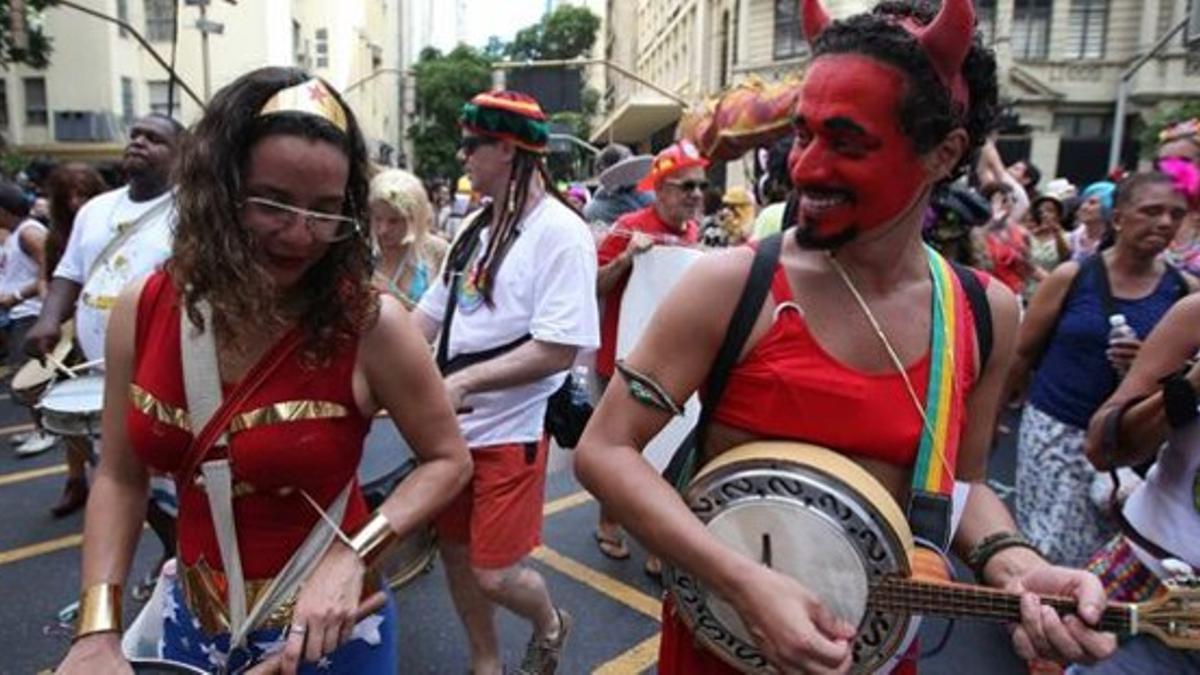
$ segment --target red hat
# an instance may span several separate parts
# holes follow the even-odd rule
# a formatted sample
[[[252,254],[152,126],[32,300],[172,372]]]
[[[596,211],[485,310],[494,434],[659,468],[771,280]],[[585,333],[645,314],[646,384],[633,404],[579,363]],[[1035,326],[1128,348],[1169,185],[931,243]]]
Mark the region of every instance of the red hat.
[[[640,191],[649,191],[654,190],[660,181],[671,174],[684,169],[695,167],[707,168],[709,163],[691,142],[686,140],[680,140],[664,149],[655,156],[649,172],[638,183],[636,188]]]

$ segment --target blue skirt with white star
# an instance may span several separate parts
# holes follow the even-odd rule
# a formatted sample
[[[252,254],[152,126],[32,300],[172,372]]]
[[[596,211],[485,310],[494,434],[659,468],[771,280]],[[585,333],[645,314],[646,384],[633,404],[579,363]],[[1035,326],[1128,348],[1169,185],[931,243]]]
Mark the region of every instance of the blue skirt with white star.
[[[172,578],[163,580],[170,583],[165,601],[163,635],[160,652],[163,658],[212,672],[239,673],[283,649],[287,637],[283,629],[268,629],[251,632],[244,646],[229,652],[230,635],[226,633],[209,636],[202,631],[184,601],[181,585]],[[389,675],[396,672],[398,662],[395,635],[397,609],[393,595],[389,592],[384,607],[355,625],[351,639],[317,662],[302,663],[299,673],[313,675],[344,674]]]

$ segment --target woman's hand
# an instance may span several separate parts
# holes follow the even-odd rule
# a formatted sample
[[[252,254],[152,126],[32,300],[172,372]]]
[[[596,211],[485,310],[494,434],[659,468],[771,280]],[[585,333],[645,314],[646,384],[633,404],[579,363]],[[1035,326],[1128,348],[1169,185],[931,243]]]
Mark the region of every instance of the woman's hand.
[[[311,576],[304,583],[299,593],[293,614],[292,624],[286,637],[286,645],[280,661],[281,672],[289,674],[296,673],[301,662],[314,662],[333,651],[350,638],[357,619],[359,603],[362,594],[365,565],[354,552],[340,541],[335,540]]]
[[[1141,348],[1142,341],[1134,337],[1120,338],[1111,341],[1107,350],[1106,355],[1111,364],[1120,372],[1128,372]]]
[[[813,594],[792,578],[760,565],[754,567],[740,588],[740,598],[731,599],[751,635],[770,663],[785,673],[847,673],[852,664],[851,641],[857,632],[855,627],[833,615]]]
[[[97,633],[80,638],[72,645],[65,658],[56,670],[56,674],[69,675],[73,674],[88,675],[95,673],[132,674],[132,669],[121,649],[120,635],[114,631],[105,633]]]

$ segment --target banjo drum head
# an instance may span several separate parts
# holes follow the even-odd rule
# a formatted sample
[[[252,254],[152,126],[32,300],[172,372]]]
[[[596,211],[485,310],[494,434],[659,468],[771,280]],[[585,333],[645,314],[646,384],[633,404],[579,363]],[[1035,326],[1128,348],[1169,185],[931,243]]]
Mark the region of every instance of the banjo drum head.
[[[739,552],[801,582],[832,612],[860,628],[853,646],[855,672],[873,672],[884,665],[901,644],[908,625],[907,614],[880,611],[869,606],[870,587],[886,576],[908,576],[913,539],[902,511],[882,485],[858,465],[836,453],[816,446],[786,442],[757,442],[731,449],[705,466],[690,485],[684,498],[693,512],[719,540]],[[684,569],[666,566],[663,579],[674,598],[680,615],[698,641],[723,660],[745,673],[768,672],[769,665],[729,602],[710,592]]]

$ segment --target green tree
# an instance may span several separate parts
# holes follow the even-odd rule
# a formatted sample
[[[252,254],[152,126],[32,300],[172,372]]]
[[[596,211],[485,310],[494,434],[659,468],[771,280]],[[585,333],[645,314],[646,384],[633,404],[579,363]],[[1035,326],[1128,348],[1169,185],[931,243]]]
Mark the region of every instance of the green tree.
[[[51,0],[26,0],[23,20],[19,21],[22,29],[21,34],[14,30],[14,16],[11,0],[0,0],[0,66],[6,67],[10,64],[21,63],[40,69],[47,67],[52,49],[51,40],[44,32],[42,13],[47,7],[56,4]]]
[[[418,113],[416,122],[408,131],[413,143],[415,173],[423,178],[451,178],[461,173],[461,167],[455,155],[460,134],[457,124],[462,105],[476,94],[489,88],[491,84],[490,61],[472,47],[461,45],[445,55],[433,48],[424,49],[414,67]]]
[[[518,31],[506,52],[508,57],[515,60],[551,60],[576,58],[589,53],[595,43],[600,24],[600,18],[585,7],[564,4],[559,6],[551,13],[544,15],[539,22]]]
[[[1142,155],[1148,157],[1155,157],[1159,143],[1158,136],[1168,125],[1192,118],[1200,118],[1200,101],[1194,101],[1185,102],[1162,112],[1151,118],[1147,124],[1140,138],[1140,150]]]

